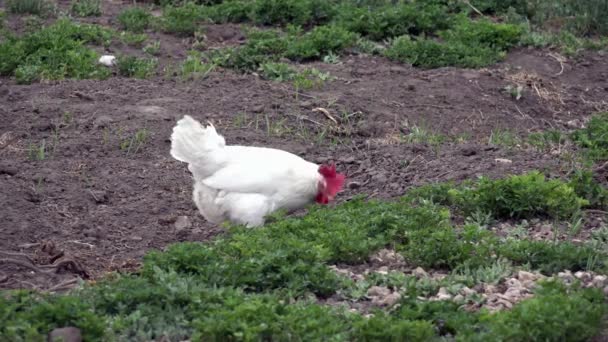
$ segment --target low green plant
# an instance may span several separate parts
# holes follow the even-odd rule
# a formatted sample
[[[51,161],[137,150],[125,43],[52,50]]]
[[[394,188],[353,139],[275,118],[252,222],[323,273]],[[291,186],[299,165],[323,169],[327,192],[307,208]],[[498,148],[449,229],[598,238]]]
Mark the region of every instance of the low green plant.
[[[586,156],[593,161],[601,161],[608,160],[608,112],[593,115],[586,126],[588,127],[576,131],[572,134],[572,138],[579,146],[583,148]]]
[[[143,78],[148,78],[154,74],[157,66],[157,60],[154,58],[144,59],[133,56],[119,56],[117,60],[118,69],[118,73],[122,76],[128,77]]]
[[[179,7],[168,6],[164,8],[163,15],[159,24],[161,28],[164,32],[177,34],[183,36],[192,36],[199,28],[199,24],[203,22],[206,18],[203,7],[195,5],[194,3],[189,2],[184,5]]]
[[[287,58],[298,61],[302,61],[314,59],[320,59],[324,56],[330,53],[339,52],[348,47],[353,46],[356,40],[356,36],[352,33],[339,26],[318,26],[303,35],[294,34],[290,37],[285,54]]]
[[[599,209],[608,209],[608,189],[594,179],[593,171],[582,169],[576,169],[570,177],[569,185],[573,188],[577,195],[589,202],[589,207]]]
[[[181,65],[180,72],[182,79],[194,79],[205,78],[208,74],[214,70],[215,65],[210,63],[204,63],[202,55],[199,51],[190,51],[185,61]]]
[[[149,55],[154,56],[158,56],[160,53],[161,42],[160,41],[156,41],[151,43],[150,43],[143,47],[142,50],[144,52]]]
[[[131,7],[121,11],[117,18],[118,22],[122,28],[126,30],[131,32],[140,33],[147,29],[150,24],[152,19],[152,15],[146,9],[139,7]]]
[[[78,16],[82,17],[99,16],[102,14],[101,4],[101,0],[73,0],[71,7],[71,12]]]
[[[289,64],[283,63],[268,62],[261,65],[259,70],[264,78],[275,81],[287,81],[292,80],[297,72],[296,70],[289,66]]]
[[[19,14],[28,14],[40,16],[44,16],[50,14],[54,7],[52,3],[47,0],[6,0],[6,7],[10,13]]]
[[[128,45],[135,46],[142,46],[144,42],[148,39],[148,37],[145,33],[137,34],[132,32],[126,31],[124,31],[119,34],[118,38],[124,43]]]
[[[143,129],[138,130],[132,135],[122,140],[120,144],[120,149],[128,155],[135,154],[144,146],[148,139],[149,133],[147,129],[143,128]]]
[[[385,51],[385,55],[391,59],[408,62],[415,66],[430,68],[449,66],[472,67],[481,67],[489,65],[502,59],[510,47],[517,43],[523,31],[519,26],[504,24],[496,24],[486,20],[472,21],[465,19],[460,19],[452,28],[438,33],[443,42],[425,38],[414,39],[407,35],[399,37],[393,41],[392,45]]]
[[[98,54],[84,45],[88,43],[97,44],[108,44],[112,36],[112,32],[99,26],[73,23],[66,19],[60,19],[52,25],[21,37],[10,37],[0,44],[0,75],[14,75],[19,83],[31,83],[39,80],[73,78],[79,79],[90,78],[96,78],[101,79],[109,76],[110,71],[97,63]]]

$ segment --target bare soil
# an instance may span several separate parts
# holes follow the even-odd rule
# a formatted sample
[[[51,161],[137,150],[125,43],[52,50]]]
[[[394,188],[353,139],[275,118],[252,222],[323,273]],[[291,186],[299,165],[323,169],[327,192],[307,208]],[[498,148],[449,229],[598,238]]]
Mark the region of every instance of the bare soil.
[[[591,113],[608,109],[608,59],[599,53],[588,53],[564,63],[550,51],[522,50],[512,52],[505,62],[480,70],[449,68],[422,70],[374,56],[343,56],[339,64],[314,63],[307,66],[330,72],[336,79],[315,90],[295,92],[289,84],[263,80],[255,75],[242,75],[229,70],[217,70],[204,79],[186,82],[166,76],[161,68],[182,61],[192,41],[155,33],[151,38],[161,40],[161,63],[157,77],[146,80],[113,77],[104,81],[77,81],[47,82],[23,86],[6,77],[0,79],[0,252],[0,288],[34,287],[49,290],[77,276],[94,279],[110,271],[136,270],[146,252],[180,241],[205,241],[222,232],[222,228],[208,223],[199,215],[191,200],[192,179],[185,166],[169,156],[171,128],[186,113],[201,121],[212,120],[229,144],[244,144],[282,148],[316,162],[335,160],[339,169],[348,173],[348,185],[338,202],[363,193],[372,197],[391,198],[402,195],[408,188],[431,182],[471,179],[481,175],[496,177],[536,169],[561,177],[568,167],[555,156],[527,149],[501,147],[487,144],[493,130],[507,130],[521,136],[551,128],[565,130],[580,126]],[[428,131],[464,139],[435,146],[425,143],[405,143],[396,138],[408,133],[415,127],[425,127]],[[242,37],[236,25],[207,26],[207,45],[238,44]],[[112,25],[120,1],[104,2],[104,17],[93,19],[96,23]],[[143,145],[128,147],[129,139],[144,128],[148,135]],[[522,98],[517,100],[503,89],[510,84],[523,86]],[[46,148],[44,160],[36,160],[36,148],[44,140]],[[29,258],[41,268],[31,269],[13,262]],[[62,263],[58,273],[43,266]],[[175,223],[179,216],[187,216],[186,225]],[[127,51],[116,45],[107,52]],[[312,109],[324,107],[330,115]],[[510,163],[499,162],[496,158],[509,159]]]

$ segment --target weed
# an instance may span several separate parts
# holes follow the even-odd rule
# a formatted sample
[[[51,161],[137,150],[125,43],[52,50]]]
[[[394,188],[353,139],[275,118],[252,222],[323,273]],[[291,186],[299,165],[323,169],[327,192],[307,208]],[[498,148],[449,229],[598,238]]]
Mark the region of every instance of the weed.
[[[526,144],[530,145],[542,151],[546,151],[556,149],[559,151],[567,142],[567,136],[563,133],[559,131],[555,130],[550,130],[545,132],[533,133],[529,134],[526,140]]]
[[[125,31],[124,31],[120,33],[119,38],[122,42],[128,45],[137,46],[141,46],[148,38],[148,37],[145,33],[139,34],[134,33]]]
[[[186,60],[182,63],[181,68],[181,75],[182,79],[194,79],[205,78],[208,74],[214,70],[215,65],[210,63],[203,63],[202,58],[202,54],[197,51],[190,51]]]
[[[608,112],[604,112],[593,116],[588,123],[586,128],[576,131],[572,135],[573,140],[581,147],[585,149],[585,153],[586,157],[593,161],[608,160]]]
[[[571,186],[579,197],[583,198],[589,202],[589,207],[600,209],[608,209],[608,189],[594,179],[593,172],[589,170],[580,169],[576,169],[570,177],[569,185]]]
[[[119,56],[118,59],[118,71],[120,75],[127,77],[146,78],[151,76],[155,73],[155,69],[157,65],[157,59],[141,59],[134,56]]]
[[[150,24],[152,17],[150,13],[146,10],[140,7],[132,7],[124,10],[119,13],[117,19],[122,28],[131,32],[140,33],[147,29]]]
[[[6,0],[6,7],[10,13],[19,14],[28,14],[40,16],[44,16],[49,14],[54,8],[53,4],[45,0]]]
[[[71,11],[76,15],[81,17],[100,16],[102,12],[101,7],[101,0],[73,0],[72,2]]]
[[[149,55],[154,56],[158,56],[160,53],[160,41],[156,41],[148,44],[142,48],[142,51]]]
[[[338,52],[353,45],[356,40],[356,36],[352,33],[339,26],[317,26],[312,30],[300,36],[296,35],[292,35],[289,41],[285,54],[286,57],[297,61],[301,61],[315,59],[319,59],[323,56],[333,52]]]
[[[28,150],[28,155],[30,160],[37,161],[42,161],[46,159],[47,157],[47,151],[46,140],[43,139],[40,143],[41,144],[30,143]]]
[[[492,130],[491,134],[487,142],[492,145],[501,146],[511,148],[519,146],[521,142],[519,137],[513,133],[509,131],[505,130]]]
[[[120,149],[126,153],[127,155],[136,154],[147,141],[149,132],[144,128],[137,131],[131,136],[123,140],[120,144]]]
[[[292,80],[297,72],[291,67],[285,63],[279,63],[269,62],[261,65],[259,70],[264,78],[275,81],[287,81]]]
[[[65,19],[61,19],[50,26],[20,38],[10,38],[0,44],[0,75],[15,75],[18,83],[31,83],[38,80],[51,79],[63,79],[67,77],[80,79],[87,78],[105,78],[109,76],[110,71],[97,64],[98,54],[92,50],[87,48],[82,44],[89,43],[107,43],[111,38],[111,31],[92,25],[76,24]]]
[[[511,85],[507,85],[504,89],[504,91],[508,93],[512,98],[516,100],[520,100],[522,98],[523,94],[523,86],[519,85],[515,86]]]
[[[414,125],[414,126],[410,127],[410,132],[404,136],[404,141],[407,143],[421,143],[428,144],[434,146],[440,145],[445,140],[445,136],[438,134],[432,132],[423,127]]]
[[[338,64],[340,61],[340,57],[332,52],[329,52],[329,54],[323,57],[323,62],[329,64]]]
[[[444,42],[442,43],[431,39],[421,38],[415,40],[408,36],[401,36],[394,40],[390,48],[385,51],[385,55],[392,59],[408,62],[415,66],[431,68],[445,66],[480,67],[488,65],[501,60],[509,48],[517,43],[522,32],[519,26],[504,24],[495,24],[485,20],[471,21],[462,18],[454,27],[439,33]]]
[[[197,30],[199,25],[206,17],[201,7],[190,2],[180,7],[175,7],[169,6],[165,8],[160,24],[162,30],[168,33],[173,33],[184,36],[192,36]]]

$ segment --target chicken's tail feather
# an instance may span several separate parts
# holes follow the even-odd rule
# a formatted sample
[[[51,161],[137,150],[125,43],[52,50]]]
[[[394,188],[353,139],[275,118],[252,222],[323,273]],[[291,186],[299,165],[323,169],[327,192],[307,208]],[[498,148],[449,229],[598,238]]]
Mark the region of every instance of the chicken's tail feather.
[[[223,137],[217,133],[213,125],[209,123],[209,126],[205,127],[199,122],[188,115],[179,120],[173,130],[171,137],[171,148],[170,152],[171,156],[177,160],[188,163],[192,163],[200,159],[201,156],[206,154],[213,150],[225,147],[225,141]]]

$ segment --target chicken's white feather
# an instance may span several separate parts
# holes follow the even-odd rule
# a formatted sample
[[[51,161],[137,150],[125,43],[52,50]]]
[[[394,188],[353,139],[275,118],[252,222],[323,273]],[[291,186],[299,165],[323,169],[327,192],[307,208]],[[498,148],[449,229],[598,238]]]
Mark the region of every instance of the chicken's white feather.
[[[316,164],[309,162],[300,157],[285,151],[269,148],[246,146],[227,146],[223,137],[217,133],[212,125],[205,127],[189,116],[184,116],[174,128],[171,138],[171,155],[177,160],[188,163],[188,168],[192,173],[195,181],[193,199],[202,215],[210,222],[217,223],[227,220],[252,227],[262,225],[265,216],[278,209],[297,209],[313,201],[318,190],[318,184],[323,181]]]

